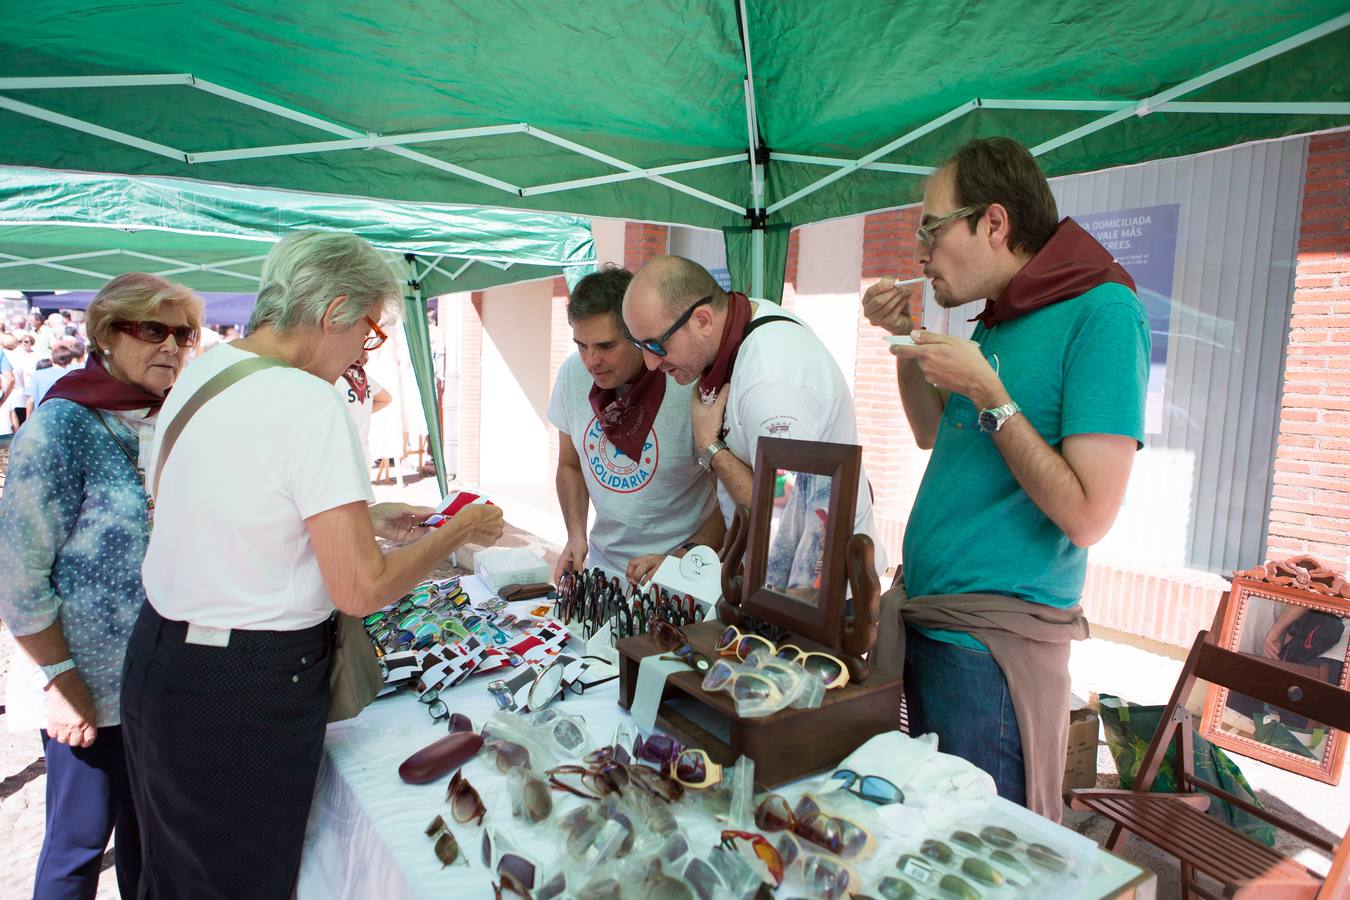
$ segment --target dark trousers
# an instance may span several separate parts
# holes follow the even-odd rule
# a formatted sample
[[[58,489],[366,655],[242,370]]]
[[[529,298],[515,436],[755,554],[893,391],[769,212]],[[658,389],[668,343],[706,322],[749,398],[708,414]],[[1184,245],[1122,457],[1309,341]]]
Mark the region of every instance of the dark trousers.
[[[1020,731],[1004,674],[991,654],[931,638],[907,626],[904,677],[910,733],[915,736],[926,733],[938,734],[938,750],[961,757],[993,776],[1000,797],[1019,804],[1026,804],[1025,768]]]
[[[140,873],[141,857],[135,810],[129,787],[121,726],[100,727],[93,745],[79,749],[50,739],[46,731],[40,732],[46,760],[46,805],[45,834],[36,869],[33,895],[38,900],[57,900],[61,898],[93,898],[97,891],[103,858],[110,837],[116,832],[115,863],[119,889],[123,897],[134,896]]]
[[[121,699],[131,787],[139,815],[144,861],[138,894],[142,898],[289,898],[294,890],[322,749],[327,716],[330,633],[327,624],[294,632],[233,631],[226,648],[185,643],[186,624],[163,619],[147,604],[142,610],[129,645]]]

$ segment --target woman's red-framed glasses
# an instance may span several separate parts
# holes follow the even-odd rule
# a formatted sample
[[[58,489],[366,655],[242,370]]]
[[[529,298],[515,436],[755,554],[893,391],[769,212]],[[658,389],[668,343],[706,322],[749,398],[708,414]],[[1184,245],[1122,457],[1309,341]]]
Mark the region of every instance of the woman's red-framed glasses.
[[[154,321],[119,321],[112,326],[120,332],[147,343],[158,344],[163,343],[171,334],[174,338],[179,347],[192,347],[196,345],[198,337],[197,329],[189,325],[174,326]]]
[[[367,336],[363,344],[363,349],[367,351],[372,351],[377,349],[387,341],[388,337],[377,321],[368,316],[363,317],[374,333]]]

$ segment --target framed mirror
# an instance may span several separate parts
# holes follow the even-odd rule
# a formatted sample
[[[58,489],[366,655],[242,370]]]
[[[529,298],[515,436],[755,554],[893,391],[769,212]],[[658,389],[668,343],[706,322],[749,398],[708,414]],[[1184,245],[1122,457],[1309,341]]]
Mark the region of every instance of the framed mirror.
[[[1234,578],[1225,606],[1217,640],[1219,646],[1266,661],[1345,689],[1350,668],[1350,598],[1302,585],[1282,584],[1251,570]],[[1331,784],[1339,784],[1347,734],[1278,707],[1213,684],[1207,690],[1201,734],[1211,742],[1245,756]]]
[[[758,440],[741,607],[746,613],[834,649],[840,646],[843,607],[847,581],[847,547],[853,531],[862,450],[859,446],[764,437]]]

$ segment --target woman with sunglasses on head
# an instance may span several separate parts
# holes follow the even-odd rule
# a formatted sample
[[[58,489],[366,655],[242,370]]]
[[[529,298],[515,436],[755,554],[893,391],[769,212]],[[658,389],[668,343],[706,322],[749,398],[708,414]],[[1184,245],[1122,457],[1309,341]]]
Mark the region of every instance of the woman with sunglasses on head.
[[[0,510],[0,613],[24,652],[16,656],[9,687],[11,727],[29,725],[40,732],[47,766],[46,832],[35,875],[34,897],[92,897],[96,890],[104,852],[114,828],[117,879],[122,896],[134,896],[140,871],[140,848],[125,759],[120,702],[122,667],[132,629],[145,597],[140,574],[150,530],[148,498],[143,479],[159,410],[184,365],[202,322],[203,302],[187,288],[141,272],[119,275],[102,288],[88,309],[88,331],[93,343],[87,367],[70,371],[52,385],[14,442]]]
[[[365,617],[410,591],[451,553],[466,543],[493,544],[502,532],[501,508],[484,504],[462,511],[438,530],[415,528],[433,509],[375,503],[352,420],[333,384],[364,352],[376,348],[399,311],[401,287],[383,257],[365,241],[346,233],[296,232],[279,241],[265,261],[247,338],[218,346],[189,365],[165,410],[148,471],[155,498],[155,526],[143,569],[147,600],[130,640],[123,693],[130,779],[140,819],[144,861],[140,897],[289,898],[293,893],[323,746],[328,707],[332,624],[334,610]],[[400,542],[419,539],[385,553],[376,536]]]

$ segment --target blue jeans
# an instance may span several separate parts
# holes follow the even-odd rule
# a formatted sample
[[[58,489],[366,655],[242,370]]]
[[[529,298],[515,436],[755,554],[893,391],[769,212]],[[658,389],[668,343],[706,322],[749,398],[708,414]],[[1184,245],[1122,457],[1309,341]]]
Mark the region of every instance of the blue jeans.
[[[906,655],[903,675],[910,733],[916,736],[930,732],[938,735],[940,751],[961,757],[993,776],[1000,797],[1025,806],[1026,801],[1025,770],[1020,732],[1004,674],[991,654],[932,639],[911,627],[906,627]]]

